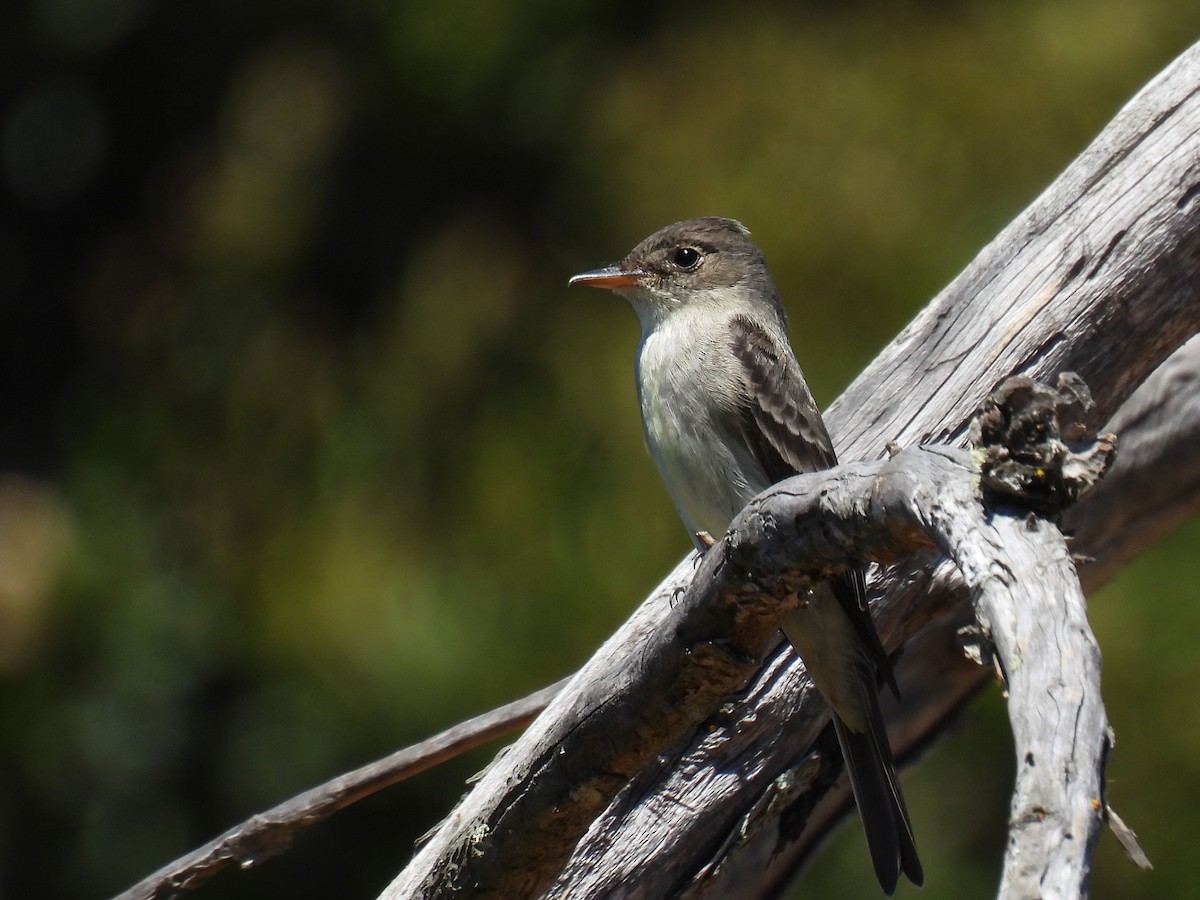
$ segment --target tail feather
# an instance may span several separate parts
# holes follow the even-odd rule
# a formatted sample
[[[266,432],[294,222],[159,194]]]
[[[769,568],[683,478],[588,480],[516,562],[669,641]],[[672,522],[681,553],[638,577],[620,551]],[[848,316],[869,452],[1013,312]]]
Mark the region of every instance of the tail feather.
[[[853,731],[835,713],[833,720],[860,815],[876,875],[883,890],[889,896],[893,895],[901,872],[916,885],[923,885],[923,875],[908,814],[901,790],[873,684],[870,691],[872,709],[866,732]]]
[[[919,886],[924,879],[881,713],[877,677],[883,665],[890,667],[876,636],[873,643],[878,647],[878,653],[863,639],[864,630],[873,628],[865,603],[852,606],[834,590],[821,585],[782,621],[783,630],[805,663],[815,685],[831,707],[836,730],[879,882],[888,895],[893,894],[901,872]]]

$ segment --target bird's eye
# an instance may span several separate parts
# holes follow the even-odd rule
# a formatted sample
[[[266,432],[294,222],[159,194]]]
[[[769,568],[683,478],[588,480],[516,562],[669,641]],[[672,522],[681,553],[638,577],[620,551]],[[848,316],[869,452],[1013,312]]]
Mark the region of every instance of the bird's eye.
[[[702,255],[697,249],[690,247],[679,247],[673,253],[671,259],[673,264],[678,268],[685,271],[690,271],[695,269],[700,263],[702,259]]]

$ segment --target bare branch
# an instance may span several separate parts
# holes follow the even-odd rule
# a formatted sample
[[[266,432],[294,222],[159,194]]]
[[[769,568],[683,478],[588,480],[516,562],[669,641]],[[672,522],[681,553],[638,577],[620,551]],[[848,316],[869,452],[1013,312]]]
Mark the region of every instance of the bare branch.
[[[1139,382],[1200,326],[1200,207],[1193,187],[1200,177],[1200,49],[1192,48],[1138,95],[1081,157],[956,279],[854,383],[827,417],[843,460],[874,456],[890,441],[963,440],[970,415],[993,384],[1020,372],[1049,381],[1062,368],[1076,369],[1093,386],[1103,416],[1114,412]],[[699,872],[712,891],[741,855],[760,876],[741,885],[741,897],[761,896],[792,873],[832,815],[817,800],[828,792],[837,766],[818,742],[824,711],[798,668],[777,654],[741,696],[731,701],[728,730],[695,733],[692,742],[652,759],[589,831],[565,870],[578,897],[600,889],[586,878],[636,876],[651,897],[682,891]],[[988,679],[986,670],[956,667],[955,677],[913,688],[913,674],[948,669],[954,632],[971,619],[965,610],[956,621],[909,648],[898,672],[906,700],[898,751],[914,750],[927,740],[931,723],[943,722]],[[905,569],[890,582],[899,586],[877,606],[886,645],[895,647],[933,619],[955,608],[957,596],[928,574]],[[607,653],[652,627],[675,588],[691,574],[686,560],[606,648]],[[926,667],[917,653],[941,653]],[[566,708],[555,703],[542,719],[550,719]]]
[[[1103,428],[1120,436],[1120,452],[1113,470],[1087,502],[1068,512],[1065,526],[1076,538],[1075,545],[1097,561],[1085,565],[1086,577],[1104,581],[1116,574],[1128,561],[1178,526],[1200,513],[1200,415],[1200,338],[1192,338],[1151,376]]]
[[[1009,710],[1018,760],[1008,843],[999,897],[1016,899],[1034,897],[1065,898],[1086,896],[1092,852],[1104,821],[1104,768],[1110,747],[1108,723],[1100,697],[1100,652],[1086,618],[1086,602],[1062,535],[1045,520],[995,517],[990,524],[1017,570],[997,569],[995,558],[979,557],[969,569],[968,580],[977,586],[976,610],[992,641],[1006,677]],[[1036,576],[1028,581],[1017,572]]]
[[[530,722],[561,689],[566,679],[505,706],[473,718],[420,743],[341,776],[297,796],[230,829],[216,839],[168,865],[119,895],[115,900],[150,900],[175,896],[180,890],[193,889],[230,864],[249,867],[287,850],[295,833],[362,799],[498,737],[517,731]]]
[[[969,417],[991,385],[1019,372],[1047,380],[1064,367],[1080,371],[1096,391],[1104,416],[1116,411],[1147,372],[1200,327],[1200,204],[1200,50],[1192,48],[1141,92],[1073,165],[974,261],[853,384],[826,417],[844,460],[876,456],[888,441],[963,440]],[[763,896],[788,879],[847,807],[848,794],[837,785],[837,751],[822,737],[825,709],[788,653],[781,648],[743,691],[722,709],[726,727],[710,732],[700,728],[676,748],[647,760],[575,850],[563,876],[580,897],[595,889],[598,859],[617,874],[635,872],[650,897],[676,892]],[[1085,586],[1095,587],[1132,555],[1200,506],[1195,443],[1200,416],[1194,386],[1200,348],[1180,355],[1145,384],[1106,428],[1122,434],[1123,454],[1104,486],[1068,514],[1076,552],[1098,558],[1082,571]],[[932,553],[918,554],[914,563],[879,572],[873,582],[876,615],[889,648],[908,642],[898,671],[906,703],[888,717],[897,758],[912,757],[990,678],[990,671],[965,660],[962,635],[973,619],[960,575]],[[670,614],[672,597],[692,579],[694,563],[686,558],[601,652],[636,646]],[[545,737],[555,718],[569,712],[571,700],[561,697],[512,752]],[[260,817],[266,824],[301,797]],[[213,851],[227,835],[187,859]],[[578,678],[585,681],[597,672],[591,664]]]
[[[977,619],[983,625],[1005,679],[1017,761],[1009,840],[999,897],[1003,898],[1086,896],[1092,854],[1104,817],[1104,771],[1112,740],[1100,693],[1100,650],[1088,623],[1085,599],[1065,541],[1056,527],[1040,517],[991,516],[986,524],[1019,569],[997,564],[999,557],[973,535],[950,533],[947,547],[973,592]],[[1054,515],[1096,484],[1112,462],[1114,438],[1107,434],[1076,454],[1067,448],[1066,439],[1078,440],[1093,409],[1091,396],[1073,373],[1063,374],[1057,391],[1023,378],[1013,378],[994,392],[976,421],[984,494]]]

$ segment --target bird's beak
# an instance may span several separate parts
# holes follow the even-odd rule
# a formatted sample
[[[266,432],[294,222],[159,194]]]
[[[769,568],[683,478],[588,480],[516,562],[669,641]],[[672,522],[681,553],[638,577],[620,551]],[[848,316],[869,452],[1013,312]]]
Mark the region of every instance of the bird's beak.
[[[637,286],[649,273],[639,269],[629,270],[622,270],[619,265],[611,265],[606,267],[578,274],[572,277],[568,282],[569,286],[581,285],[618,291],[630,289]]]

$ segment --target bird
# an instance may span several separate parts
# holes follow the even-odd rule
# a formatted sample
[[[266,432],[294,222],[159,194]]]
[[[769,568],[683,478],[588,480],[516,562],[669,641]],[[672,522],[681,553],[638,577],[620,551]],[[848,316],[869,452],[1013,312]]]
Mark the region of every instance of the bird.
[[[641,241],[621,262],[572,276],[568,284],[607,289],[629,300],[642,325],[634,372],[646,443],[678,513],[698,550],[703,553],[755,495],[788,476],[827,469],[838,464],[833,445],[787,336],[787,317],[765,260],[746,227],[732,218],[703,217],[670,224]],[[880,681],[899,696],[891,664],[869,613],[862,569],[852,569],[816,585],[781,626],[829,707],[879,884],[890,897],[902,873],[917,886],[923,884],[923,873],[879,704]]]

